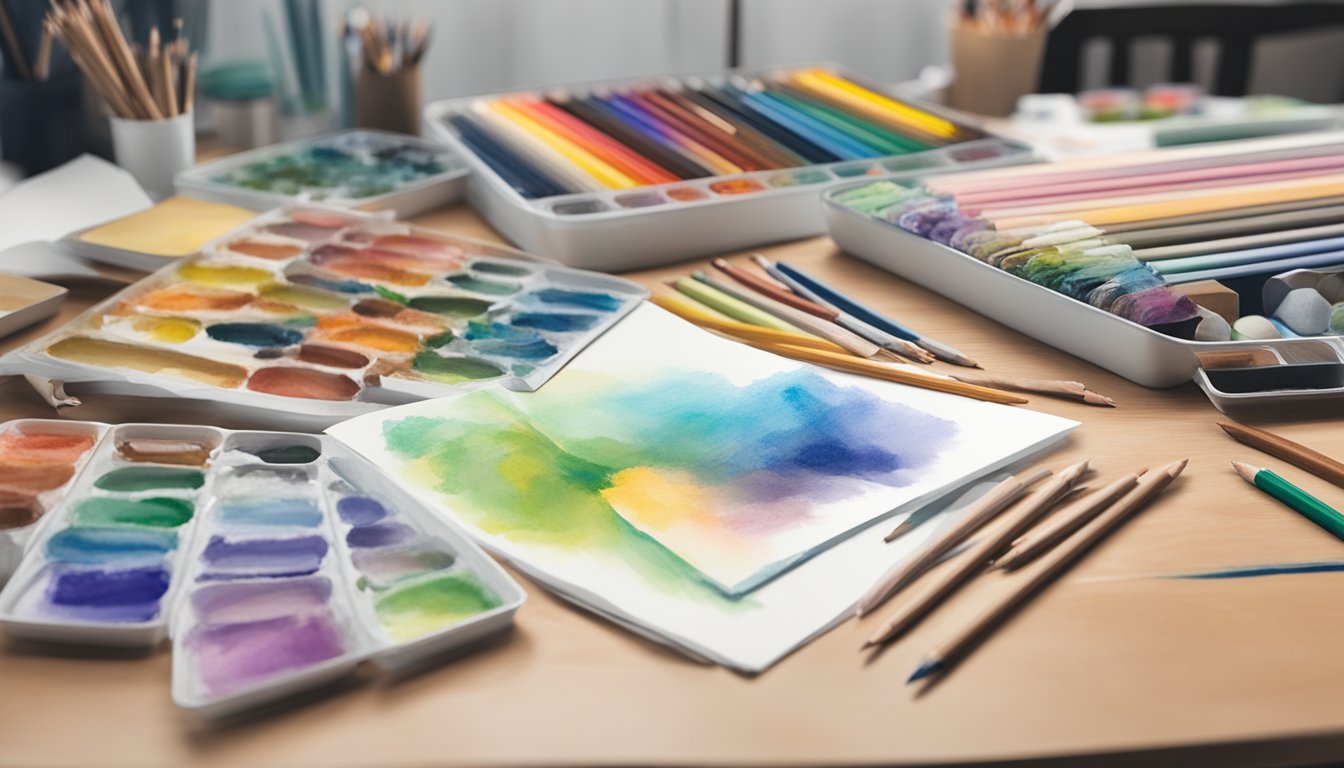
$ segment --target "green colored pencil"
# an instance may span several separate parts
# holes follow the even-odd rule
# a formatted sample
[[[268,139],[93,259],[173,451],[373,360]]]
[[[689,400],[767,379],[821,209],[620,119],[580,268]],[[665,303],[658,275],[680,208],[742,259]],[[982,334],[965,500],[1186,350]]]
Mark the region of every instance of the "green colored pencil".
[[[1232,464],[1237,473],[1244,479],[1340,539],[1344,539],[1344,514],[1343,514],[1267,469],[1255,467],[1245,463],[1233,461]]]
[[[796,333],[806,333],[800,329],[763,311],[751,306],[712,287],[692,279],[682,277],[670,283],[677,291],[698,302],[736,320],[761,327]]]

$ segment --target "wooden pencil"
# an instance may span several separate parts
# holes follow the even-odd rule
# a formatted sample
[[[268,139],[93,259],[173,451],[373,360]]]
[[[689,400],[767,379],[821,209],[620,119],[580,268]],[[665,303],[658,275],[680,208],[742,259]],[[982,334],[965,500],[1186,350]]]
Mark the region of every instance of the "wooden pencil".
[[[833,322],[840,313],[836,310],[821,306],[753,273],[731,264],[722,258],[716,258],[710,264],[738,283],[776,301],[826,320]]]
[[[1294,465],[1340,487],[1344,487],[1344,464],[1324,454],[1290,440],[1261,429],[1231,422],[1218,422],[1218,426],[1226,433],[1237,441]]]
[[[1145,470],[1123,476],[1097,491],[1076,501],[1062,509],[1040,527],[1031,530],[1014,542],[1008,552],[994,563],[993,569],[1013,570],[1026,564],[1067,538],[1104,511],[1134,487]]]
[[[812,363],[833,369],[944,393],[958,395],[993,403],[1008,405],[1026,404],[1028,400],[1015,394],[994,389],[982,387],[863,359],[846,354],[832,353],[821,350],[786,344],[743,341],[751,346],[800,361]]]
[[[897,565],[884,574],[858,602],[855,610],[856,616],[863,617],[912,582],[1024,494],[1030,486],[1050,475],[1050,469],[1039,468],[1018,476],[1010,476],[997,484],[967,508],[959,521],[929,543],[914,557]],[[883,540],[891,542],[900,530],[899,526]]]
[[[18,36],[16,28],[11,16],[3,0],[0,0],[0,44],[9,51],[11,60],[20,80],[34,80],[34,74],[21,41]]]
[[[39,81],[45,81],[49,80],[53,48],[53,36],[49,25],[43,24],[39,44],[38,54],[34,63],[34,77]]]
[[[963,658],[991,633],[1000,622],[1025,603],[1042,588],[1064,572],[1136,512],[1162,492],[1184,469],[1188,460],[1183,460],[1144,475],[1135,487],[1117,503],[1048,555],[1028,579],[965,628],[927,654],[909,677],[908,682],[913,682],[945,671]]]
[[[1259,468],[1243,462],[1231,461],[1233,466],[1238,475],[1248,482],[1338,538],[1344,540],[1344,514],[1299,488],[1284,478],[1265,468]]]
[[[1070,491],[1073,485],[1087,470],[1089,462],[1084,460],[1066,468],[1049,480],[1032,496],[1026,499],[1005,524],[956,560],[917,596],[900,607],[877,628],[863,644],[864,648],[889,642],[913,627],[980,571],[1005,548],[1045,514]]]

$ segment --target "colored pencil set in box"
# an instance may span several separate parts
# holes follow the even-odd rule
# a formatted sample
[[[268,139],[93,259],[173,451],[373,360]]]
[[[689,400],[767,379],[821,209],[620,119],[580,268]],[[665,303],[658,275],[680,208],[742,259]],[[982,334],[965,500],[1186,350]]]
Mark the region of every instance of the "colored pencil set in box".
[[[0,425],[0,451],[44,459],[64,483],[45,489],[42,518],[13,577],[0,593],[0,625],[10,637],[99,648],[153,648],[171,634],[173,641],[173,699],[180,706],[206,717],[229,716],[348,675],[365,659],[393,670],[425,662],[507,626],[524,598],[523,591],[468,539],[445,526],[389,478],[331,438],[280,432],[235,432],[199,426],[137,424],[110,427],[88,422],[25,420]]]
[[[881,182],[836,194],[835,202],[889,221],[912,233],[949,246],[989,264],[1135,322],[1179,337],[1224,340],[1204,322],[1209,317],[1171,283],[1269,273],[1287,268],[1344,263],[1344,241],[1316,225],[1338,216],[1337,205],[1344,191],[1344,135],[1315,134],[1075,160],[1054,164],[932,177],[920,187]]]

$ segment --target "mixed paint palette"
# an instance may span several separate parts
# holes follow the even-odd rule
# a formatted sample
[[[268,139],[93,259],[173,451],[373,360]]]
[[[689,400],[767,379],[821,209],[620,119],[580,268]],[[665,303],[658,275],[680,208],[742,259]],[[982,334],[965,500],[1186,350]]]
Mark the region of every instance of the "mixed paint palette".
[[[1028,162],[1032,154],[1027,146],[986,134],[927,108],[899,102],[878,86],[830,65],[601,82],[572,87],[477,96],[430,103],[425,110],[426,130],[469,162],[473,172],[466,180],[468,200],[483,217],[518,246],[576,267],[609,271],[643,268],[676,260],[820,234],[825,228],[815,200],[818,191],[850,179],[893,173],[911,177],[972,168]],[[570,180],[541,193],[534,180],[542,175]],[[819,84],[829,95],[799,96],[802,81]],[[912,119],[936,129],[911,129]],[[749,160],[765,150],[774,159]]]
[[[447,148],[411,136],[372,130],[357,130],[340,132],[261,148],[197,166],[179,173],[174,182],[178,192],[260,210],[297,202],[319,202],[370,211],[389,210],[405,217],[453,202],[461,196],[468,167]]]
[[[0,427],[0,466],[25,457],[73,468],[66,483],[43,492],[61,496],[39,521],[17,571],[0,595],[0,623],[12,638],[103,647],[151,648],[170,635],[174,641],[173,694],[177,704],[207,717],[226,716],[348,674],[366,659],[388,670],[416,665],[508,626],[524,597],[520,588],[464,536],[441,521],[371,465],[327,437],[271,432],[234,432],[199,426],[123,425],[27,420]]]
[[[438,396],[490,383],[527,391],[539,387],[570,358],[640,302],[647,292],[629,281],[540,263],[516,251],[435,233],[380,216],[326,208],[300,208],[268,213],[210,244],[202,253],[167,267],[96,306],[54,334],[8,356],[0,369],[65,381],[120,386],[123,393],[181,396],[266,412],[294,428],[318,429],[381,405]]]
[[[37,420],[8,422],[0,431],[0,580],[7,578],[19,564],[24,550],[45,515],[64,497],[104,430],[99,425]]]

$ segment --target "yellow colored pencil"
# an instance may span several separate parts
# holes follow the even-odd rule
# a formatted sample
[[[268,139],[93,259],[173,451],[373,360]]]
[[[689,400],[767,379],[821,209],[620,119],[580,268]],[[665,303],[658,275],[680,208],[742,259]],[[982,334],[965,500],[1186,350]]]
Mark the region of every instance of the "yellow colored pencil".
[[[650,298],[653,303],[699,326],[746,340],[752,340],[767,343],[780,343],[822,350],[845,355],[848,351],[831,341],[807,335],[747,324],[724,315],[699,303],[671,294],[656,294]]]
[[[520,110],[503,101],[491,101],[488,107],[512,121],[533,135],[553,150],[579,167],[599,182],[611,189],[626,189],[640,186],[640,183],[582,148],[550,130]]]
[[[951,138],[957,135],[958,129],[954,123],[917,108],[899,102],[820,69],[815,69],[794,73],[791,80],[808,89],[830,93],[836,98],[871,116],[880,116],[943,138]]]

